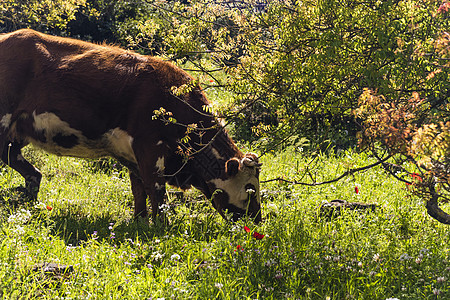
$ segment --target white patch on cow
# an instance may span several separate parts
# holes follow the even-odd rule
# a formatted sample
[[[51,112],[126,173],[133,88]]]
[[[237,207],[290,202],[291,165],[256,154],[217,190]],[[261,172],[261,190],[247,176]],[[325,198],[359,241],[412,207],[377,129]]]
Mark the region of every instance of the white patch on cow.
[[[158,172],[159,173],[163,173],[165,169],[165,164],[164,157],[159,157],[156,162],[156,165],[155,166]]]
[[[7,114],[3,116],[0,121],[0,125],[5,128],[9,128],[10,124],[11,124],[11,120],[12,114]]]
[[[33,111],[33,125],[36,131],[44,134],[46,141],[44,142],[30,138],[28,141],[41,148],[49,152],[57,155],[70,156],[85,158],[95,158],[107,156],[122,158],[130,162],[136,163],[137,161],[132,149],[133,137],[124,131],[118,128],[111,129],[96,140],[89,139],[83,135],[81,131],[73,128],[66,122],[61,120],[57,115],[49,112],[45,112],[41,114],[37,114]],[[76,144],[72,147],[68,148],[63,147],[54,142],[53,139],[56,135],[69,136],[74,135],[78,139]]]
[[[255,186],[257,190],[257,200],[260,204],[259,187],[259,181],[256,176],[250,174],[246,172],[240,172],[235,176],[229,179],[224,180],[220,179],[214,179],[209,182],[214,184],[217,188],[222,190],[228,194],[229,198],[229,203],[237,207],[245,210],[247,207],[248,194],[245,188],[246,184],[251,184]]]
[[[115,155],[124,158],[129,161],[136,163],[137,161],[132,148],[133,138],[126,132],[118,128],[114,128],[104,135],[109,142],[111,148]]]
[[[32,115],[34,121],[33,125],[36,131],[45,131],[46,138],[50,138],[50,139],[58,133],[64,133],[65,135],[69,135],[73,134],[77,135],[81,135],[81,132],[77,130],[70,127],[68,123],[63,121],[56,115],[52,113],[47,112],[40,114],[38,114],[34,111]]]
[[[160,141],[158,141],[156,145],[159,146],[163,144],[164,143],[161,139]]]

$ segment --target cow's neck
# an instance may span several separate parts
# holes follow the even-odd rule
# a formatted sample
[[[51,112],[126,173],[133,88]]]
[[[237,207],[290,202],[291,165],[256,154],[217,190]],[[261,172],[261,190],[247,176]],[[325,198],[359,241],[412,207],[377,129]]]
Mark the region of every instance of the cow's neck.
[[[234,157],[242,158],[242,153],[223,129],[216,132],[211,143],[210,143],[193,156],[193,164],[199,175],[207,182],[213,179],[221,178],[225,176],[225,165],[226,161]]]

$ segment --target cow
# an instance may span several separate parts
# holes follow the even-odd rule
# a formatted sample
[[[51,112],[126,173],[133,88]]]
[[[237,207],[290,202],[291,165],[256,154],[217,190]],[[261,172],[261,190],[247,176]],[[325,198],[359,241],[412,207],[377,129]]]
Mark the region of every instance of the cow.
[[[166,183],[183,189],[195,187],[207,197],[221,216],[227,219],[226,212],[231,213],[233,222],[246,214],[256,223],[261,221],[259,186],[260,163],[256,154],[241,152],[229,136],[220,120],[206,109],[209,103],[199,85],[184,71],[171,63],[155,57],[143,55],[111,45],[91,43],[75,39],[52,36],[29,29],[23,29],[0,35],[0,148],[2,161],[24,177],[27,194],[33,199],[37,199],[42,174],[22,156],[21,149],[29,143],[55,155],[85,158],[113,157],[129,169],[131,188],[134,198],[134,216],[147,217],[147,196],[150,201],[153,221],[162,215]]]

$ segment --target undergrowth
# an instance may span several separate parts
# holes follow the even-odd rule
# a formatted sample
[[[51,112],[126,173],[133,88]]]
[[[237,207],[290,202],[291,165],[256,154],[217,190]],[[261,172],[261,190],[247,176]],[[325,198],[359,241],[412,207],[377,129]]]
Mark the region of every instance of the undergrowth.
[[[169,224],[165,226],[132,217],[133,201],[126,170],[106,161],[106,169],[96,162],[51,156],[39,151],[26,149],[26,155],[44,174],[38,202],[27,202],[17,187],[23,184],[23,179],[15,172],[4,166],[0,168],[0,294],[3,299],[295,299],[448,299],[450,295],[449,227],[441,224],[430,218],[420,200],[410,196],[407,186],[392,179],[380,167],[354,175],[333,184],[313,187],[286,184],[282,181],[273,181],[261,184],[264,223],[255,227],[248,219],[228,224],[215,212],[210,203],[195,190],[187,191],[183,199],[169,192],[167,211]],[[290,149],[282,153],[264,155],[261,181],[282,176],[286,180],[319,181],[335,177],[350,168],[372,162],[371,157],[350,151],[314,157]],[[320,217],[318,209],[322,203],[335,199],[378,205],[375,212],[346,211],[331,220]],[[46,270],[43,265],[53,263],[60,267],[59,271]],[[262,239],[251,237],[254,230],[264,235]],[[245,232],[243,226],[249,226],[251,233]]]

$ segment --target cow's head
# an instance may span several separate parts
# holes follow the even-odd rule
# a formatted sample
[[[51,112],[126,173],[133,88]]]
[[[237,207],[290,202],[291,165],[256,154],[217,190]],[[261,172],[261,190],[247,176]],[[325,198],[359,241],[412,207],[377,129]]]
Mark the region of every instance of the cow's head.
[[[225,169],[225,178],[212,180],[216,189],[214,193],[212,201],[214,206],[222,216],[226,219],[224,212],[232,213],[232,220],[234,221],[243,216],[247,215],[257,223],[261,222],[261,213],[259,179],[260,168],[262,164],[258,162],[258,158],[256,154],[248,153],[241,159],[235,158],[230,159],[226,162]]]

